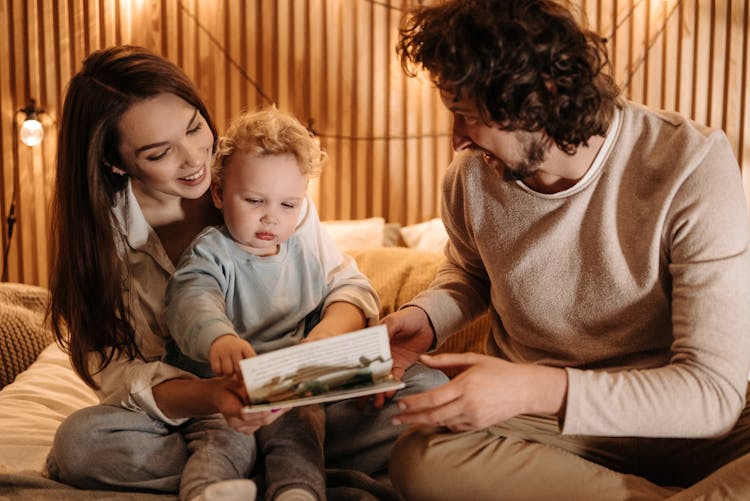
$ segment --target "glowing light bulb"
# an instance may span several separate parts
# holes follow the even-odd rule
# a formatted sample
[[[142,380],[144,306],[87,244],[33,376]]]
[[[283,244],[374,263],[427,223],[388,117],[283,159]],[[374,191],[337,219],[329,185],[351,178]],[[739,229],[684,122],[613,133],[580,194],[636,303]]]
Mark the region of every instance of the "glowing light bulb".
[[[28,146],[33,147],[39,145],[42,141],[44,134],[44,129],[41,122],[33,118],[29,118],[23,122],[20,131],[20,138],[22,142]]]

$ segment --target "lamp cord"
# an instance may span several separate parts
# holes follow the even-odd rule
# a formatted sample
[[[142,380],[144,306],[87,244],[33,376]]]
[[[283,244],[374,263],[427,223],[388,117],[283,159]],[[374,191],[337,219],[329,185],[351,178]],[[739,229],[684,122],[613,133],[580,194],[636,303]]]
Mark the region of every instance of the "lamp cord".
[[[12,200],[6,220],[7,224],[7,239],[4,246],[3,255],[3,259],[2,282],[7,282],[8,278],[8,258],[12,240],[13,230],[16,222],[15,211],[15,205],[16,191],[14,187]]]

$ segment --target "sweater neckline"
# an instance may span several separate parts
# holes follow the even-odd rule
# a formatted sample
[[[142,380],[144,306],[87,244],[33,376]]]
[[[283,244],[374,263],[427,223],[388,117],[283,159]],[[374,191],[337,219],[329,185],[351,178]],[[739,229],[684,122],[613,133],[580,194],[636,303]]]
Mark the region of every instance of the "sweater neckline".
[[[516,184],[526,191],[533,194],[538,197],[548,199],[559,199],[569,197],[578,193],[586,188],[599,175],[608,156],[619,133],[620,127],[622,110],[616,107],[614,111],[612,121],[606,135],[605,140],[585,175],[575,184],[569,188],[558,192],[549,194],[536,191],[525,184],[520,180],[515,180]]]

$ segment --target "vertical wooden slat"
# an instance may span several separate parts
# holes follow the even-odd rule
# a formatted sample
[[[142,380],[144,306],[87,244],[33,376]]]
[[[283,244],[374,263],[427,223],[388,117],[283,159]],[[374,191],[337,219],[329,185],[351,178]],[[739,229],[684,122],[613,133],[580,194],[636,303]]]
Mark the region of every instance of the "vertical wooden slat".
[[[224,22],[225,27],[223,43],[228,52],[228,56],[233,62],[242,61],[244,57],[244,54],[242,45],[245,35],[242,24],[242,9],[245,2],[233,2],[229,1],[226,6]],[[244,79],[239,69],[232,64],[227,64],[224,78],[226,87],[228,118],[235,116],[244,110],[246,105],[246,101],[241,90]]]
[[[384,6],[374,6],[372,10],[371,39],[370,57],[372,62],[371,67],[371,80],[372,90],[368,104],[371,111],[370,115],[371,119],[370,134],[378,139],[371,142],[371,176],[368,191],[371,197],[371,215],[384,215],[387,205],[386,194],[388,190],[388,175],[387,160],[388,142],[384,140],[388,133],[389,96],[388,87],[390,66],[389,61],[394,51],[383,50],[390,44],[389,29],[389,9]]]
[[[243,111],[275,102],[305,123],[311,119],[330,158],[317,187],[313,186],[322,219],[380,216],[405,225],[438,216],[440,180],[452,157],[449,117],[428,79],[409,79],[403,75],[394,52],[400,15],[417,0],[109,0],[0,0],[0,188],[2,240],[6,242],[7,218],[13,186],[18,183],[16,224],[8,261],[10,279],[46,284],[48,213],[54,174],[56,123],[67,83],[89,51],[119,43],[142,44],[178,63],[196,83],[220,129]],[[656,107],[676,110],[701,122],[724,129],[737,155],[750,193],[750,99],[749,0],[573,0],[593,28],[606,38],[616,80],[624,85],[625,97]],[[17,142],[17,128],[21,118],[16,112],[33,96],[47,112],[41,117],[47,131],[43,146],[31,150]]]
[[[726,4],[727,0],[711,0],[711,36],[710,49],[709,85],[707,97],[707,125],[718,128],[722,127],[723,96],[722,92],[724,88],[723,82],[725,78],[725,55],[729,49],[725,30],[727,13]]]
[[[680,24],[679,9],[675,3],[673,14],[669,15],[670,2],[662,2],[659,17],[663,19],[667,18],[668,20],[664,25],[664,31],[661,57],[663,62],[662,76],[659,80],[660,82],[660,87],[659,91],[660,95],[661,107],[674,110],[677,108],[677,89],[679,86],[677,82],[677,75],[679,75],[680,56],[679,54]]]
[[[15,93],[13,89],[14,81],[12,77],[15,56],[14,51],[14,34],[13,13],[14,9],[13,0],[1,0],[0,5],[0,33],[4,34],[0,40],[0,111],[0,160],[2,188],[0,192],[0,199],[2,203],[2,219],[0,223],[0,241],[3,252],[10,243],[7,236],[8,230],[6,222],[12,199],[14,185],[14,173],[17,161],[15,157],[17,150],[15,146],[16,137],[15,126]],[[10,275],[10,259],[0,264],[5,266]]]
[[[275,3],[274,23],[272,29],[268,34],[272,38],[276,55],[274,62],[276,69],[274,73],[275,83],[274,93],[277,105],[282,111],[294,113],[294,100],[291,89],[295,89],[293,65],[293,40],[294,34],[290,28],[292,21],[291,0],[280,0]]]
[[[354,62],[355,85],[353,92],[352,112],[355,118],[352,125],[352,136],[356,138],[363,138],[372,137],[373,133],[372,127],[373,107],[372,100],[373,88],[372,75],[373,61],[372,54],[373,32],[372,16],[375,6],[364,2],[359,2],[354,10],[355,17],[353,24],[355,31],[352,35],[355,40]],[[352,183],[351,190],[353,197],[349,218],[362,218],[368,215],[368,210],[372,205],[372,173],[374,166],[372,162],[372,140],[355,139],[352,144],[353,148],[352,161]]]
[[[694,63],[693,70],[693,86],[691,116],[694,120],[704,123],[708,123],[708,109],[706,97],[709,91],[710,73],[712,67],[710,62],[711,54],[711,25],[704,20],[712,20],[710,2],[696,0],[696,15],[694,21],[694,34],[695,40],[693,58]]]
[[[387,214],[399,214],[399,221],[405,224],[405,177],[404,160],[406,148],[406,141],[390,141],[388,147],[388,173],[389,185],[387,207]],[[390,78],[388,107],[390,111],[388,118],[388,128],[389,136],[394,137],[405,136],[406,132],[405,125],[405,114],[399,113],[395,110],[402,110],[406,106],[405,91],[406,81],[402,76],[402,71],[394,57],[390,63]],[[391,27],[391,47],[395,44],[397,39],[396,32],[400,16],[398,10],[394,9],[389,11],[389,23]],[[393,5],[403,9],[407,4],[406,0],[394,0]]]
[[[742,89],[742,33],[731,28],[735,26],[741,26],[744,15],[744,10],[740,2],[734,1],[727,5],[725,36],[727,48],[724,58],[724,79],[722,91],[721,127],[726,133],[734,151],[739,151],[739,141],[742,101],[741,97]]]
[[[740,121],[740,126],[738,134],[738,154],[739,162],[746,179],[750,178],[750,36],[749,32],[750,26],[750,0],[744,0],[743,5],[743,14],[741,23],[743,36],[742,45],[742,55],[740,59],[740,63],[742,67],[740,91],[741,95],[741,103],[740,108],[741,112]],[[748,184],[745,184],[745,192],[750,199],[750,189],[748,189]]]
[[[324,112],[325,95],[322,89],[326,87],[325,49],[325,36],[323,31],[324,17],[324,0],[311,0],[305,3],[307,7],[305,14],[305,31],[307,35],[304,54],[308,62],[307,67],[308,76],[306,81],[305,92],[308,97],[307,108],[307,119],[317,135],[322,148],[326,150],[325,138],[320,138],[322,119]],[[312,180],[309,192],[317,207],[321,208],[321,178]],[[324,167],[321,176],[329,170],[331,165],[329,161]]]
[[[356,136],[356,118],[354,114],[357,104],[355,91],[357,83],[356,62],[358,55],[358,46],[359,38],[355,33],[354,27],[356,7],[349,6],[341,9],[340,26],[339,36],[341,45],[339,73],[341,104],[339,111],[338,119],[341,123],[341,128],[343,137],[341,141],[339,177],[340,182],[337,193],[340,202],[337,218],[348,218],[352,212],[354,196],[352,189],[356,164],[355,149],[351,138]]]

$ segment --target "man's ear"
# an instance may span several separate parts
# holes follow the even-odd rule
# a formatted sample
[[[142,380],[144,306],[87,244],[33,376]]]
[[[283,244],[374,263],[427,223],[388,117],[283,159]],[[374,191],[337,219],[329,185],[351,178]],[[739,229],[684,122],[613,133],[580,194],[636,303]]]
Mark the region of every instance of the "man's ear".
[[[212,198],[214,204],[217,209],[222,210],[223,206],[223,190],[219,182],[212,182],[210,187]]]

